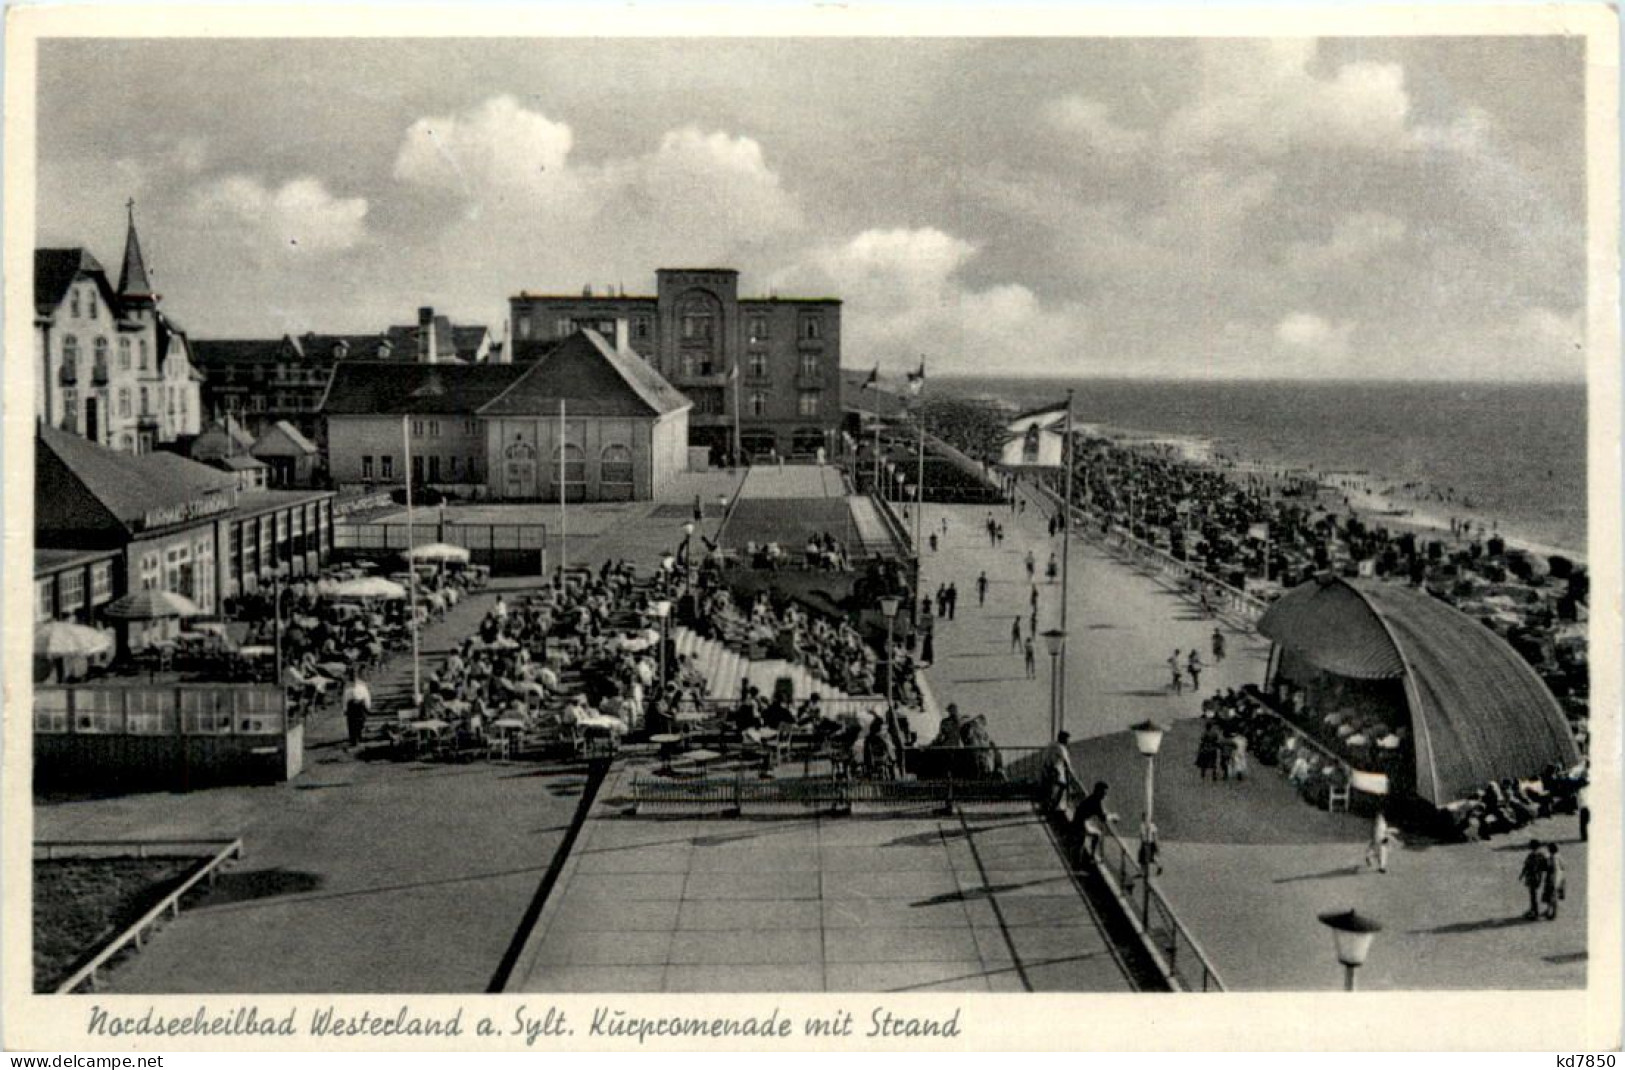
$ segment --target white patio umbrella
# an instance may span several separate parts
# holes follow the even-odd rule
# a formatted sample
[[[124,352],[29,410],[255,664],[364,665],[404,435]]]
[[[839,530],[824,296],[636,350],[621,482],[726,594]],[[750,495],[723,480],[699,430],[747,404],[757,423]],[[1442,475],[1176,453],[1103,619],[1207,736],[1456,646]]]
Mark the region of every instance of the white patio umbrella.
[[[413,561],[466,563],[470,560],[470,550],[450,544],[437,542],[414,547],[405,552],[404,556]]]
[[[150,588],[128,594],[107,605],[102,611],[105,616],[113,619],[138,621],[168,619],[203,615],[203,611],[190,598],[171,592]]]
[[[368,599],[401,600],[407,597],[406,589],[402,585],[380,577],[361,577],[335,583],[330,590],[328,597],[339,599]]]
[[[74,657],[91,657],[108,651],[113,645],[113,635],[83,625],[67,621],[54,620],[36,627],[34,637],[34,654],[53,659],[62,659]]]

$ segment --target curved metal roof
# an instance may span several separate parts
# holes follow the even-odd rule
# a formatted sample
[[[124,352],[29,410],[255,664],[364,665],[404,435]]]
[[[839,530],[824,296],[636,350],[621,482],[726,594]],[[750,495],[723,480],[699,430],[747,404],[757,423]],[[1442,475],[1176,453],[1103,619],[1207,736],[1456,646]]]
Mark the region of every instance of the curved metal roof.
[[[1578,761],[1578,751],[1567,720],[1554,697],[1529,664],[1492,630],[1423,591],[1398,583],[1322,576],[1294,588],[1273,605],[1259,622],[1260,632],[1329,673],[1371,679],[1404,677],[1415,743],[1417,794],[1436,804],[1447,803],[1494,779],[1531,776],[1551,761],[1568,768]]]

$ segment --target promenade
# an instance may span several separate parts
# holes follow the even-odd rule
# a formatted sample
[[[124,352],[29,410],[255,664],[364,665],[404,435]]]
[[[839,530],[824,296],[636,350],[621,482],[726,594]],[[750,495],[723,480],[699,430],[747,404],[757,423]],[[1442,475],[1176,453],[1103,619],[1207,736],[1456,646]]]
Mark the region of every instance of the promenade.
[[[1268,648],[1264,640],[1224,625],[1228,657],[1214,666],[1209,643],[1215,622],[1177,594],[1080,537],[1072,546],[1066,705],[1075,769],[1084,784],[1105,780],[1119,835],[1133,844],[1142,813],[1145,766],[1125,728],[1150,716],[1171,729],[1158,760],[1156,806],[1166,872],[1155,881],[1234,991],[1336,989],[1343,981],[1318,912],[1356,907],[1386,925],[1359,982],[1368,988],[1564,988],[1586,984],[1586,853],[1572,816],[1541,821],[1520,835],[1456,846],[1408,840],[1393,850],[1389,874],[1368,873],[1361,864],[1370,824],[1362,818],[1320,811],[1299,799],[1275,769],[1254,761],[1254,778],[1245,783],[1199,781],[1194,763],[1201,698],[1215,689],[1263,682]],[[1037,560],[1040,632],[1059,623],[1059,587],[1044,583],[1044,563],[1061,542],[1046,535],[1047,515],[1034,498],[1023,513],[993,509],[1007,533],[1002,547],[990,548],[983,525],[987,507],[926,505],[925,531],[937,530],[939,550],[923,553],[923,590],[954,581],[959,591],[958,619],[935,623],[936,662],[926,673],[940,704],[957,701],[963,715],[986,713],[995,742],[1011,746],[1038,744],[1048,731],[1049,661],[1040,640],[1036,677],[1027,679],[1020,654],[1010,652],[1010,624],[1018,612],[1027,635],[1029,593],[1023,557],[1030,548]],[[1515,879],[1529,838],[1560,842],[1568,877],[1568,897],[1557,921],[1524,922],[1525,895]],[[1169,691],[1167,657],[1195,646],[1207,664],[1199,694]],[[975,577],[986,568],[990,582],[986,607],[977,607]]]
[[[1128,992],[1132,986],[1038,816],[1026,804],[979,805],[956,817],[937,816],[930,807],[836,818],[804,813],[740,818],[621,816],[630,776],[650,773],[647,762],[625,761],[605,787],[520,958],[510,990],[534,992],[582,991],[753,992],[791,991]]]

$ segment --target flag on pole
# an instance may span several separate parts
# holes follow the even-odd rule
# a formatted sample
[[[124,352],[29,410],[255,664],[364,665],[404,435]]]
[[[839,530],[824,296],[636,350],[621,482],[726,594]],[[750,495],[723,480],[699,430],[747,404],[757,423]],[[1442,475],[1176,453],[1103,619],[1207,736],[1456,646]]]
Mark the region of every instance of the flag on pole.
[[[917,396],[923,389],[925,382],[925,365],[923,356],[917,371],[907,373],[907,385],[910,393]]]
[[[876,386],[879,378],[879,365],[877,364],[861,385],[860,390],[866,390]]]

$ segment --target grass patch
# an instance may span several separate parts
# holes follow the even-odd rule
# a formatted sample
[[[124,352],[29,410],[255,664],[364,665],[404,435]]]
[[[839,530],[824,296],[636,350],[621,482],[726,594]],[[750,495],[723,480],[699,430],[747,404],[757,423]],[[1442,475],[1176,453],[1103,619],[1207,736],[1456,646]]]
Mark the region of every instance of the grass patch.
[[[200,864],[198,858],[77,858],[33,861],[34,925],[34,983],[36,992],[49,992],[85,960],[156,904]]]

